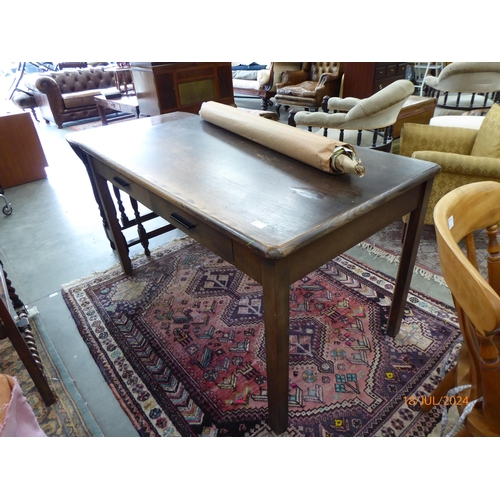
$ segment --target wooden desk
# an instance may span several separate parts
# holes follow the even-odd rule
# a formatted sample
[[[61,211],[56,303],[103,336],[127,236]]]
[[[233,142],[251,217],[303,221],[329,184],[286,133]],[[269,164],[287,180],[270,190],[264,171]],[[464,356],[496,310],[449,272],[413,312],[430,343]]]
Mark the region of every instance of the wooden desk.
[[[116,211],[111,199],[107,181],[118,187],[263,285],[269,416],[269,424],[276,433],[284,432],[288,425],[289,285],[404,215],[410,213],[389,319],[387,334],[394,336],[398,331],[402,318],[433,178],[440,171],[436,164],[361,148],[358,152],[368,172],[363,179],[348,175],[334,176],[287,157],[204,121],[198,115],[176,112],[169,114],[128,122],[119,127],[107,127],[79,132],[66,136],[73,148],[86,158],[124,270],[128,274],[133,272],[127,246],[118,224]]]

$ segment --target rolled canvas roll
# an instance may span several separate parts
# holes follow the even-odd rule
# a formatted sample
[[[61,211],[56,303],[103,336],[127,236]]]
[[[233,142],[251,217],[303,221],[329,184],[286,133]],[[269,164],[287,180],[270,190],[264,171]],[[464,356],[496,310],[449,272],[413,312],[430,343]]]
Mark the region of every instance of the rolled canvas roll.
[[[354,152],[352,146],[320,136],[277,122],[263,119],[258,116],[242,112],[236,108],[216,102],[210,101],[202,104],[199,114],[205,120],[227,130],[314,167],[327,172],[336,174],[345,173],[353,173],[361,177],[365,172]],[[342,154],[338,154],[338,147],[343,148]]]

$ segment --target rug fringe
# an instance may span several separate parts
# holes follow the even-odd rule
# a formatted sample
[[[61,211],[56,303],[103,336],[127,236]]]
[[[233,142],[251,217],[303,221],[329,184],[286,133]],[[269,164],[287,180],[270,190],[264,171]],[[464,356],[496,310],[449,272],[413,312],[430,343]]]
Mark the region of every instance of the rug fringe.
[[[375,257],[381,257],[388,261],[388,262],[398,264],[400,260],[400,257],[392,254],[386,251],[367,242],[363,241],[356,245],[362,248]]]
[[[367,251],[371,255],[375,257],[375,258],[380,257],[393,264],[399,265],[400,260],[400,256],[395,255],[365,241],[364,241],[355,245]],[[423,268],[421,266],[415,265],[413,271],[413,273],[421,276],[425,279],[435,282],[443,286],[447,286],[447,285],[443,277],[433,272]]]

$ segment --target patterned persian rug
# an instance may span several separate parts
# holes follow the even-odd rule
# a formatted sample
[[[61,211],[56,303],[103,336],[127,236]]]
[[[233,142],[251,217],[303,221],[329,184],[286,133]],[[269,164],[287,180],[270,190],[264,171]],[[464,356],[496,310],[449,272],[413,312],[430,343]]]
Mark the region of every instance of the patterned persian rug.
[[[102,433],[87,408],[85,403],[71,381],[65,367],[60,360],[55,350],[40,332],[40,329],[35,321],[31,319],[31,325],[36,341],[39,354],[46,374],[50,384],[58,400],[53,405],[46,407],[31,378],[11,343],[8,339],[0,339],[0,372],[16,377],[30,406],[33,410],[39,424],[48,437],[81,437],[102,436]]]
[[[158,249],[149,258],[141,256],[134,260],[134,274],[126,277],[119,266],[63,286],[63,295],[83,337],[109,385],[141,436],[260,436],[273,435],[267,424],[266,372],[261,293],[260,285],[197,243],[185,238]],[[428,436],[440,421],[439,407],[425,415],[410,401],[429,395],[440,380],[440,363],[459,335],[458,324],[453,309],[411,290],[401,331],[394,340],[384,335],[394,281],[347,256],[339,256],[290,287],[290,318],[289,426],[286,436]]]

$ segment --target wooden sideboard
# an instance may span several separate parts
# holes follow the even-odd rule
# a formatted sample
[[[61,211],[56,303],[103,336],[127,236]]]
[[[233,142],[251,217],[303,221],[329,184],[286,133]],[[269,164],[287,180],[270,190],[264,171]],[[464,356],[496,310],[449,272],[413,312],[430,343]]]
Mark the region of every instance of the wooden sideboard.
[[[343,97],[350,97],[365,98],[372,95],[396,80],[405,78],[407,62],[345,62],[343,64],[344,70]]]
[[[179,63],[157,62],[132,62],[131,66],[137,98],[141,115],[153,116],[178,111],[198,113],[202,103],[206,101],[215,101],[225,104],[234,105],[231,63],[209,62],[183,62]]]
[[[40,179],[46,178],[45,167],[48,165],[35,127],[30,113],[22,111],[9,102],[4,108],[0,109],[0,186],[4,189]]]

